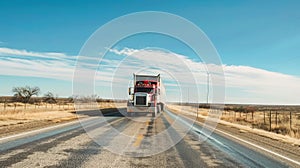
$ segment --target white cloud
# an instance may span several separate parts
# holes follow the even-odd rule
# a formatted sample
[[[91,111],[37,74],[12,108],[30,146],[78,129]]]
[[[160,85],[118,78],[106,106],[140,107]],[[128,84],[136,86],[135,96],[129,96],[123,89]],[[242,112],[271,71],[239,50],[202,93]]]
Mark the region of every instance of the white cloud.
[[[195,77],[198,85],[205,85],[207,81],[206,67],[209,67],[211,76],[212,74],[217,79],[214,85],[218,85],[218,78],[222,75],[219,70],[215,75],[216,70],[222,68],[223,68],[226,85],[226,102],[237,103],[286,104],[299,104],[298,94],[300,96],[300,77],[289,75],[247,66],[229,65],[224,65],[220,66],[216,65],[206,65],[201,62],[196,62],[185,56],[169,52],[150,50],[139,50],[127,48],[123,50],[111,49],[115,54],[127,56],[131,58],[130,60],[138,59],[140,63],[141,67],[148,65],[161,66],[173,73],[176,77],[180,76],[183,80],[192,81],[185,75],[191,71]],[[131,64],[129,60],[127,64]],[[127,67],[122,69],[127,70]],[[129,51],[135,51],[133,52],[127,52]],[[185,65],[189,68],[184,67]]]
[[[223,66],[225,74],[226,79],[226,83],[228,87],[237,88],[244,92],[244,95],[239,96],[241,99],[247,97],[250,99],[247,103],[254,103],[258,102],[258,103],[281,104],[281,103],[288,104],[299,104],[298,94],[300,96],[300,77],[294,76],[269,71],[246,66],[231,66]],[[237,97],[229,96],[231,97],[227,99],[233,102],[239,101]],[[230,95],[230,93],[227,94]]]
[[[0,48],[0,56],[19,56],[36,57],[45,58],[52,59],[50,58],[59,59],[70,59],[71,57],[64,54],[65,53],[48,52],[42,52],[44,53],[38,52],[33,52],[25,50],[21,50],[8,48],[2,48],[4,47]]]
[[[73,71],[73,67],[63,62],[57,61],[48,61],[28,60],[12,58],[9,58],[5,60],[0,60],[0,74],[2,75],[19,76],[30,76],[35,77],[50,78],[64,80],[70,80],[72,79]]]
[[[114,49],[110,49],[109,47],[108,51],[112,52],[118,55],[125,55],[129,56],[134,54],[135,53],[140,51],[136,49],[125,48],[121,50]]]
[[[196,82],[200,89],[200,100],[205,101],[207,76],[206,70],[208,66],[215,79],[221,78],[221,72],[215,73],[218,69],[222,68],[224,72],[226,84],[226,102],[235,103],[251,103],[274,104],[299,104],[300,86],[300,77],[274,72],[248,66],[230,65],[206,65],[201,62],[197,62],[191,59],[186,56],[174,53],[150,49],[142,50],[126,48],[121,50],[113,49],[109,49],[110,52],[119,55],[124,55],[119,60],[106,58],[103,59],[100,68],[95,77],[96,85],[106,89],[110,87],[111,81],[115,81],[116,87],[127,87],[131,78],[133,72],[143,71],[145,73],[159,73],[163,74],[166,87],[170,87],[169,90],[174,91],[177,86],[175,78],[180,81],[185,81],[184,87],[192,85],[191,74],[195,77]],[[76,60],[76,56],[69,56],[63,53],[47,52],[35,52],[6,48],[0,48],[0,74],[14,76],[28,76],[49,78],[72,81]],[[84,61],[76,65],[88,74],[93,74],[98,66],[98,59],[82,55],[80,59]],[[195,94],[192,88],[190,91],[189,95]],[[82,75],[81,77],[83,81],[88,76]],[[186,99],[187,94],[183,92],[182,96]],[[214,85],[222,84],[215,81]],[[35,59],[27,59],[30,57],[35,57]],[[105,98],[110,96],[103,95]],[[127,93],[125,88],[124,94]]]

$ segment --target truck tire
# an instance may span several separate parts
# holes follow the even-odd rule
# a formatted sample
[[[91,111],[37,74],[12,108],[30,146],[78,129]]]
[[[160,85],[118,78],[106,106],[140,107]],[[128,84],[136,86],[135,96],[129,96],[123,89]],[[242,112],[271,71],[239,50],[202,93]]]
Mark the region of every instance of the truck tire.
[[[152,115],[152,117],[156,117],[156,112],[153,112]]]
[[[164,104],[161,104],[161,111],[164,111]]]
[[[156,117],[158,113],[158,110],[154,110],[156,111],[152,113],[152,117]]]
[[[161,113],[161,105],[157,105],[157,112],[158,114]]]

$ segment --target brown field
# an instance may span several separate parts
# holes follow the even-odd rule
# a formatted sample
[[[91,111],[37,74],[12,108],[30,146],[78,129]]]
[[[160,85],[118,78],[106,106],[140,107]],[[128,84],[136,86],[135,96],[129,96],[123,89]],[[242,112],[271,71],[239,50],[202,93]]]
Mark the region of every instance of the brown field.
[[[71,120],[77,119],[78,117],[75,112],[74,103],[58,104],[45,104],[47,103],[33,104],[13,103],[6,103],[4,106],[4,103],[0,103],[0,127],[4,127],[7,126],[27,123],[31,122],[42,121],[47,121],[56,123]],[[79,110],[103,109],[111,108],[115,108],[115,103],[109,102],[100,102],[96,105],[84,103],[76,106],[78,111]]]

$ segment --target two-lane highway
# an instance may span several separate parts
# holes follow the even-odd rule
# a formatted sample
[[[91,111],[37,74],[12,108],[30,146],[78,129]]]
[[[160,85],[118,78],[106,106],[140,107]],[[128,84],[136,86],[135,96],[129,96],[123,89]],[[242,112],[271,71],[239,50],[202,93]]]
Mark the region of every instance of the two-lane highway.
[[[156,119],[146,116],[142,116],[135,118],[127,118],[116,112],[100,117],[97,111],[85,112],[89,117],[82,120],[43,129],[20,134],[0,139],[0,166],[3,167],[173,167],[279,167],[300,166],[295,162],[271,154],[261,149],[246,144],[219,131],[215,131],[207,138],[206,132],[200,124],[194,124],[189,132],[184,136],[184,132],[181,128],[171,126],[175,120],[180,122],[184,126],[190,127],[190,119],[183,117],[178,118],[175,114],[168,111]],[[130,141],[124,142],[120,135],[127,135],[131,137]],[[177,143],[178,138],[185,137]],[[116,130],[121,133],[117,135]],[[156,136],[164,133],[163,136]],[[92,134],[94,137],[88,136]],[[115,152],[119,150],[119,154]]]

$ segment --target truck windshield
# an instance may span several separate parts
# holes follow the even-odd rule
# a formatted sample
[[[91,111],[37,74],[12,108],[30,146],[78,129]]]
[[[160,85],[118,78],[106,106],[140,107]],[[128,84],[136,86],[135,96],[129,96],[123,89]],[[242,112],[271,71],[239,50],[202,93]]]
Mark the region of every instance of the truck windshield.
[[[136,92],[145,92],[149,93],[153,92],[153,88],[136,88]]]

